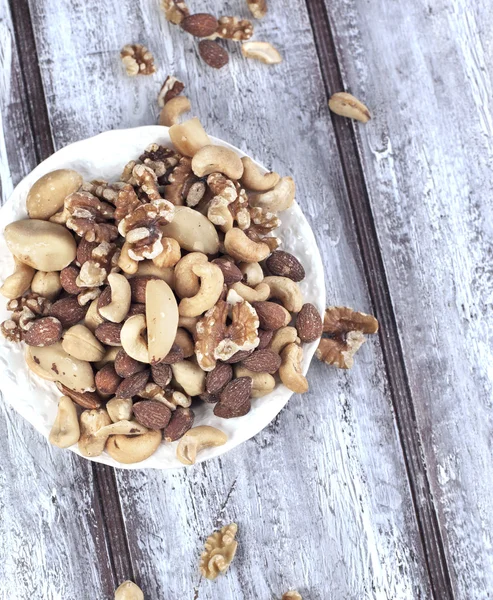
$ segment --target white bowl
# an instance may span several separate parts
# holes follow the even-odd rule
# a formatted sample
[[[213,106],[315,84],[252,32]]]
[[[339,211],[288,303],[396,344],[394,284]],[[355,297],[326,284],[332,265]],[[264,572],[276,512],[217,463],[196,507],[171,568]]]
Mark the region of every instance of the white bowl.
[[[25,202],[28,191],[35,181],[46,173],[59,168],[71,168],[81,173],[86,180],[97,179],[114,180],[118,179],[125,164],[130,160],[139,156],[150,143],[155,142],[171,146],[167,127],[147,126],[131,129],[110,131],[70,145],[60,150],[44,161],[19,183],[10,198],[0,211],[0,222],[3,230],[8,223],[27,217]],[[33,374],[27,367],[24,360],[24,345],[7,342],[0,334],[0,362],[2,374],[0,388],[4,400],[8,402],[47,439],[55,418],[60,394],[54,384],[43,380]],[[197,463],[223,454],[255,435],[270,423],[285,405],[292,394],[284,385],[278,385],[270,395],[252,401],[252,409],[246,416],[228,420],[218,418],[213,413],[213,407],[204,403],[195,409],[195,425],[210,425],[220,428],[228,434],[228,442],[221,447],[205,450],[199,454]],[[325,292],[323,266],[313,233],[299,207],[296,203],[292,208],[282,214],[282,225],[278,231],[283,243],[282,247],[299,258],[306,270],[306,277],[300,285],[306,302],[311,302],[322,312],[325,306]],[[132,469],[149,468],[170,469],[184,466],[176,458],[175,454],[177,442],[161,445],[155,454],[143,462],[131,465],[122,465],[105,453],[90,460],[113,466]],[[0,240],[0,280],[4,280],[13,270],[14,263],[2,234]],[[306,373],[317,346],[317,342],[304,345],[303,373]],[[0,300],[0,322],[8,318],[10,313],[5,308],[6,302]],[[214,143],[232,148],[242,156],[243,152],[216,138],[211,138]],[[75,445],[69,449],[80,455]]]

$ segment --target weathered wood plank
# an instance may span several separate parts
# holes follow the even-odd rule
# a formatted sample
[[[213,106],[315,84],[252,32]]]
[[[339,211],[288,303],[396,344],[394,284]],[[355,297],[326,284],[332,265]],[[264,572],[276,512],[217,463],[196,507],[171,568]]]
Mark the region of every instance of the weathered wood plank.
[[[356,135],[388,281],[425,456],[456,598],[488,598],[493,588],[493,553],[491,543],[493,516],[491,458],[492,338],[492,207],[491,160],[493,152],[490,98],[492,86],[491,31],[483,26],[491,17],[491,4],[479,1],[473,8],[463,1],[398,3],[343,1],[326,2],[332,25],[346,89],[365,100],[375,117],[366,127],[355,127]]]
[[[195,585],[200,598],[250,598],[279,597],[283,590],[294,585],[311,598],[379,596],[393,598],[428,598],[430,593],[402,457],[396,434],[382,356],[375,341],[362,350],[358,365],[350,375],[314,365],[310,371],[311,392],[302,399],[296,397],[268,429],[224,458],[180,473],[121,472],[117,474],[136,577],[149,597],[192,597]],[[155,98],[163,78],[171,71],[186,81],[192,104],[209,131],[236,144],[282,172],[293,173],[299,185],[298,200],[313,223],[327,267],[328,299],[371,310],[331,123],[325,108],[325,95],[304,3],[291,2],[289,15],[279,6],[259,28],[262,36],[280,46],[287,60],[275,69],[242,60],[236,47],[229,67],[217,73],[204,67],[196,56],[195,41],[166,23],[156,3],[112,0],[106,3],[45,0],[31,3],[42,74],[56,147],[109,128],[153,123],[156,113]],[[197,559],[204,538],[215,527],[235,518],[241,527],[239,557],[229,575],[214,585],[198,580]],[[149,45],[161,70],[154,78],[126,79],[118,58],[120,47],[135,40]],[[213,10],[213,3],[202,2],[199,10]],[[235,2],[230,8],[236,13],[241,3]]]

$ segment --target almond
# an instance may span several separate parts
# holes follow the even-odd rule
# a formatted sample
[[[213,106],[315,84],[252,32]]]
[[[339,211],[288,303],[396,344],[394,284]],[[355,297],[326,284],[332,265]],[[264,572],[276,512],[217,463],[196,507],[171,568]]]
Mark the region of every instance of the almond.
[[[96,373],[95,378],[95,382],[97,391],[101,394],[114,394],[118,388],[121,382],[121,379],[116,372],[112,363],[107,363],[101,370]]]
[[[259,320],[260,328],[266,330],[276,330],[284,326],[285,326],[286,314],[285,310],[279,305],[273,302],[264,301],[262,302],[254,302],[253,305],[257,313]]]
[[[240,377],[227,384],[221,393],[219,401],[214,408],[214,414],[219,417],[224,418],[234,418],[243,416],[249,412],[251,408],[251,404],[250,397],[252,389],[252,379],[249,377]]]
[[[235,364],[242,361],[252,353],[252,350],[246,351],[244,351],[240,350],[228,359],[224,361],[225,363],[230,364]]]
[[[274,333],[272,330],[267,330],[259,329],[258,332],[259,342],[258,349],[263,349],[267,348],[271,341]]]
[[[188,16],[181,23],[182,28],[187,32],[196,37],[208,37],[215,33],[218,26],[218,21],[214,16],[206,13],[199,13]]]
[[[158,364],[164,364],[169,365],[174,364],[183,360],[184,360],[184,353],[182,348],[178,344],[174,343],[170,351],[163,360]]]
[[[272,374],[276,373],[281,365],[281,357],[276,353],[271,350],[265,349],[255,351],[241,363],[244,367],[253,372],[260,373],[267,373]]]
[[[171,366],[162,362],[151,366],[152,380],[158,385],[163,388],[163,389],[167,387],[171,380],[172,376]]]
[[[87,261],[91,259],[93,250],[98,246],[98,242],[89,242],[83,237],[78,246],[77,251],[76,259],[77,263],[81,266]]]
[[[228,63],[229,59],[227,51],[214,41],[208,40],[202,40],[199,44],[199,54],[206,63],[213,68],[220,69]]]
[[[221,391],[231,380],[233,376],[233,370],[230,364],[222,363],[218,363],[214,369],[207,374],[206,379],[206,391],[210,394],[214,395]]]
[[[136,303],[131,304],[127,317],[133,316],[139,314],[145,315],[145,304],[137,303]]]
[[[63,269],[60,273],[60,282],[64,290],[70,294],[77,295],[84,290],[76,284],[76,280],[79,275],[79,269],[74,266],[68,266]]]
[[[158,278],[153,276],[149,275],[147,276],[140,276],[129,279],[131,290],[131,299],[132,303],[137,303],[145,305],[146,292],[146,288],[148,281],[153,280]]]
[[[150,370],[144,370],[146,371],[139,372],[123,380],[118,387],[115,394],[116,398],[131,398],[143,391],[150,377]]]
[[[165,428],[168,424],[171,418],[171,410],[164,404],[157,401],[145,400],[137,402],[133,406],[133,412],[136,419],[143,426],[153,430],[157,430]]]
[[[106,286],[103,290],[98,299],[98,301],[97,306],[98,310],[107,306],[111,303],[111,290],[110,286]]]
[[[94,332],[97,339],[104,344],[111,346],[121,346],[121,341],[120,336],[123,325],[122,323],[108,323],[110,322],[98,325]]]
[[[224,283],[228,286],[241,281],[243,279],[243,275],[240,269],[235,265],[233,261],[225,258],[219,258],[211,261],[218,266],[221,270],[223,274],[224,278]]]
[[[278,250],[272,253],[270,257],[266,260],[266,265],[271,274],[275,276],[281,276],[289,278],[296,282],[302,281],[305,277],[305,272],[304,268],[297,258],[288,252]]]
[[[205,392],[201,394],[200,393],[199,397],[202,401],[210,404],[214,404],[218,402],[219,400],[219,395],[215,394],[211,394],[207,392]]]
[[[59,320],[54,317],[44,317],[33,322],[29,329],[24,334],[24,340],[28,346],[32,346],[41,347],[53,345],[61,339],[62,331],[62,326]]]
[[[56,382],[58,389],[65,395],[70,397],[75,403],[84,408],[89,410],[100,408],[102,403],[100,398],[97,393],[93,392],[77,392],[70,389],[65,386],[59,382]]]
[[[323,330],[323,324],[321,316],[314,305],[310,303],[305,303],[298,314],[296,321],[296,327],[298,335],[302,342],[310,343],[321,337]]]
[[[134,359],[127,354],[124,349],[121,349],[115,358],[114,365],[115,370],[118,375],[123,378],[129,377],[139,372],[144,370],[147,366],[145,364]]]
[[[165,442],[172,442],[179,439],[192,427],[194,420],[194,412],[189,408],[177,407],[177,409],[172,413],[171,418],[163,433]]]
[[[80,306],[76,296],[68,296],[70,297],[63,298],[55,302],[50,308],[49,315],[58,319],[64,329],[72,326],[80,322],[84,317],[88,309],[88,306]]]

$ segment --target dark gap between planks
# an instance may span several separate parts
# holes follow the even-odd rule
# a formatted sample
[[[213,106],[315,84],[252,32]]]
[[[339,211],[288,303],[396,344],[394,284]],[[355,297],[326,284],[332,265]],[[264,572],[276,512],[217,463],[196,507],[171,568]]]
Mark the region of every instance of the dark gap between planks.
[[[380,339],[400,441],[403,452],[412,499],[424,552],[428,575],[435,600],[454,600],[454,596],[440,528],[427,473],[412,395],[407,376],[388,284],[369,198],[353,126],[348,120],[333,115],[333,124],[351,209],[371,300],[380,324]],[[306,0],[307,7],[328,99],[332,93],[345,90],[329,18],[322,0]]]

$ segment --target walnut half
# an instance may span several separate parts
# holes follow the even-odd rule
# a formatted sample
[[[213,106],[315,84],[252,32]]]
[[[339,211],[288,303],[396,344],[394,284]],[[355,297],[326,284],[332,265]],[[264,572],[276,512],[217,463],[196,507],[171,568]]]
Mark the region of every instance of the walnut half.
[[[217,531],[208,537],[205,543],[205,549],[200,558],[200,572],[205,577],[212,580],[216,578],[220,573],[224,573],[228,568],[234,557],[237,549],[237,542],[235,538],[238,528],[236,522],[229,525],[225,526],[219,531]]]
[[[153,74],[156,70],[152,53],[144,46],[140,44],[128,44],[123,47],[120,54],[120,55],[128,76],[145,75]]]

